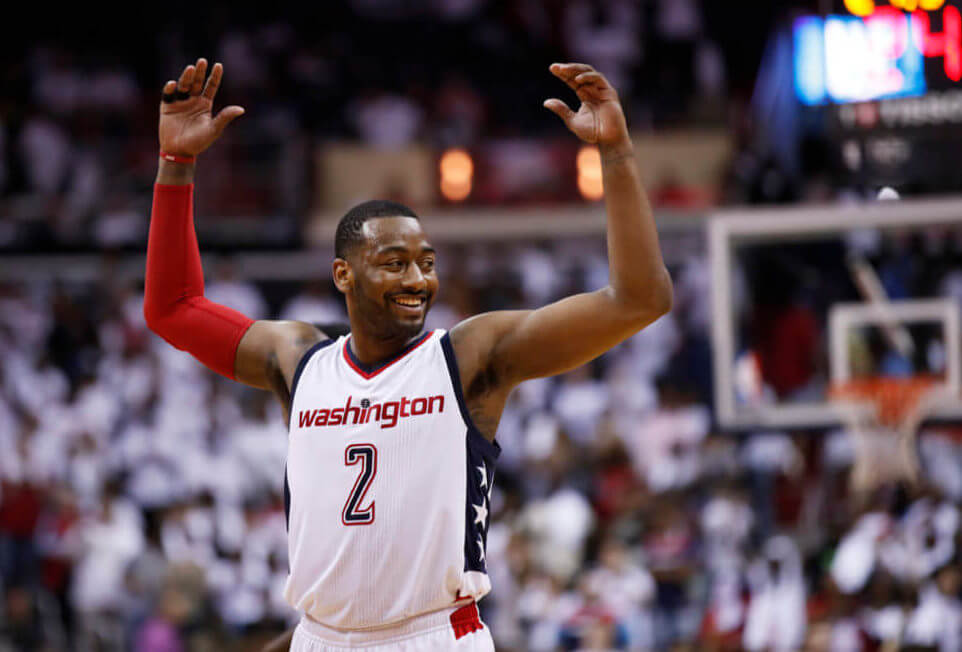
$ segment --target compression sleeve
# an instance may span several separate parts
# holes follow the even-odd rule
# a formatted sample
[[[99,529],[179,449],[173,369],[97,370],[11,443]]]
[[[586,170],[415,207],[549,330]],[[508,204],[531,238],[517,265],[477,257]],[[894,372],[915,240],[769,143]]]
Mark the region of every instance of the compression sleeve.
[[[236,352],[241,338],[254,321],[241,313],[205,299],[202,265],[193,220],[193,185],[171,185],[155,184],[148,240],[145,285],[144,314],[148,327],[176,348],[187,351],[208,367],[220,374],[233,379]]]

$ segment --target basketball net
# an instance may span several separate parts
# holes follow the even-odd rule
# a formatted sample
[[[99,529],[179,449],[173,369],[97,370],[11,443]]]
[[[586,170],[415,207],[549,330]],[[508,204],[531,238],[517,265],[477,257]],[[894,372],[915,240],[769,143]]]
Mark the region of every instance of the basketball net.
[[[853,435],[855,458],[850,478],[851,487],[857,491],[870,490],[889,482],[905,480],[916,484],[920,475],[920,463],[916,446],[918,429],[925,417],[947,390],[939,378],[928,376],[908,377],[864,377],[840,383],[832,387],[829,395],[832,401],[842,409],[843,418]]]

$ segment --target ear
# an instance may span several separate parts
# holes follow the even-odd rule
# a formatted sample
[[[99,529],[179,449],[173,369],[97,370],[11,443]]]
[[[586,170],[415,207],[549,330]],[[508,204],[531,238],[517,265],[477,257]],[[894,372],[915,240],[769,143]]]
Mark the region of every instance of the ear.
[[[344,258],[335,258],[332,265],[332,274],[334,283],[338,290],[343,294],[347,294],[353,283],[353,271],[349,263]]]

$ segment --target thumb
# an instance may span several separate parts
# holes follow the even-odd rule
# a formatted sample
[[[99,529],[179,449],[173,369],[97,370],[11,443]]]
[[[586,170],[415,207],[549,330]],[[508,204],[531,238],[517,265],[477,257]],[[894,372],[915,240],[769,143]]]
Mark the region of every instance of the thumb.
[[[236,118],[244,114],[245,110],[241,107],[236,105],[231,105],[221,110],[213,119],[214,126],[217,133],[219,134]]]
[[[567,124],[571,118],[575,115],[575,112],[571,109],[562,101],[555,98],[544,101],[543,106],[557,115]]]

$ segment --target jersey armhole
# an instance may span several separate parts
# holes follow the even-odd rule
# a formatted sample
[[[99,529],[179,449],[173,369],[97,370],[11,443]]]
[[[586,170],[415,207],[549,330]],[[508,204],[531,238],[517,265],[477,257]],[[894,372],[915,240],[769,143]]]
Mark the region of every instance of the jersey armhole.
[[[288,415],[293,414],[293,406],[296,389],[300,378],[307,363],[313,356],[319,350],[332,344],[337,340],[331,339],[327,339],[316,343],[309,348],[301,357],[296,367],[294,377],[293,375],[290,391],[290,396],[288,408]]]
[[[454,351],[450,339],[450,334],[446,332],[440,339],[441,344],[456,399],[463,419],[468,429],[468,436],[475,444],[481,448],[483,454],[493,460],[497,459],[501,451],[501,446],[496,440],[488,441],[474,423],[467,406],[461,383],[459,369]]]

